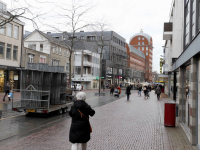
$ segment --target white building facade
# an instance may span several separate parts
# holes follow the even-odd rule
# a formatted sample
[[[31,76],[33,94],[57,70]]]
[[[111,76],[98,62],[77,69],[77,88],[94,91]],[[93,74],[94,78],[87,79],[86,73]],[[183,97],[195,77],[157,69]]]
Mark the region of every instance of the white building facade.
[[[81,50],[83,51],[78,51],[74,52],[75,59],[74,66],[74,78],[72,78],[72,79],[74,83],[78,83],[82,85],[84,90],[87,89],[98,89],[99,87],[99,69],[100,55],[97,53],[93,52],[89,50]]]

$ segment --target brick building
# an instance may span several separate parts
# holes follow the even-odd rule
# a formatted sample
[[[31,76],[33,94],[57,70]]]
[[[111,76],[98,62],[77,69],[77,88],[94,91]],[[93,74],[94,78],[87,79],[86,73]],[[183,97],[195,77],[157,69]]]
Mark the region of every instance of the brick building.
[[[129,57],[127,60],[127,66],[129,69],[129,75],[128,82],[135,83],[143,82],[144,81],[145,65],[145,57],[144,53],[143,53],[132,46],[127,44],[126,42],[127,55],[128,53]]]
[[[145,60],[145,81],[150,82],[152,82],[152,66],[153,50],[153,44],[152,37],[145,33],[144,34],[142,30],[141,29],[140,33],[138,33],[134,35],[130,38],[129,45],[131,45],[135,48],[139,50],[144,53],[146,59]]]

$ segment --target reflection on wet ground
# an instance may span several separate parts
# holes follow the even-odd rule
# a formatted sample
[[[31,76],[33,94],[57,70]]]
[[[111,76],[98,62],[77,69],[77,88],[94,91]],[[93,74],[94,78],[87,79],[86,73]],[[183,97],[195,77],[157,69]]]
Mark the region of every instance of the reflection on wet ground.
[[[61,122],[69,118],[68,114],[69,113],[58,116],[60,115],[55,115],[55,113],[52,113],[48,116],[39,114],[35,115],[26,115],[14,116],[9,118],[1,119],[0,122],[0,146],[12,141],[31,134],[53,125],[57,123]],[[94,92],[89,91],[87,92],[86,90],[87,97],[86,102],[94,108],[94,107],[98,107],[106,104],[126,96],[124,90],[122,90],[122,93],[119,98],[114,96],[110,95],[109,91],[105,91],[106,96],[98,97],[100,96],[94,96]],[[10,103],[6,106],[4,103],[5,106],[0,106],[7,109],[11,107]],[[137,91],[132,91],[135,92]]]

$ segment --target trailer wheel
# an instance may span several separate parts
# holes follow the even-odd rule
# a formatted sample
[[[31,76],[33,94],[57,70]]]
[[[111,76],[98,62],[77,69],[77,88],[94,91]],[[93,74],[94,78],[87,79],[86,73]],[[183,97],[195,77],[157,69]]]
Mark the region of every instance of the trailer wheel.
[[[60,109],[56,112],[58,112],[58,115],[62,115],[62,109]]]
[[[67,112],[67,108],[63,108],[62,111],[63,115],[64,114]]]

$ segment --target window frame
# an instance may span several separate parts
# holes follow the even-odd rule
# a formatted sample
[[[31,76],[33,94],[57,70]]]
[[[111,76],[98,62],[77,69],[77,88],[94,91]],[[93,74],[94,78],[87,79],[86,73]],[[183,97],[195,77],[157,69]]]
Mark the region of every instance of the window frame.
[[[7,23],[7,31],[6,32],[7,37],[12,37],[12,32],[13,32],[13,29],[12,29],[13,28],[13,24],[10,23]],[[11,31],[9,32],[9,28]],[[11,25],[9,26],[9,25]],[[10,33],[10,34],[9,33]],[[9,35],[8,34],[9,34]]]
[[[13,38],[18,39],[19,39],[19,26],[14,25],[13,36]],[[16,32],[17,34],[15,37]],[[17,26],[17,31],[16,29]]]
[[[6,44],[2,42],[0,42],[0,47],[3,47],[3,53],[1,58],[0,56],[0,59],[4,59],[5,57],[5,46]]]
[[[13,60],[17,60],[18,60],[18,46],[13,45]],[[14,57],[14,53],[16,50],[16,59]],[[16,48],[17,48],[17,49],[16,49]]]
[[[7,42],[6,52],[6,59],[10,59],[8,60],[12,59],[12,55],[11,57],[12,51],[12,44],[8,44]],[[8,55],[8,49],[10,48],[10,58],[7,57]],[[8,47],[9,45],[9,48]]]

